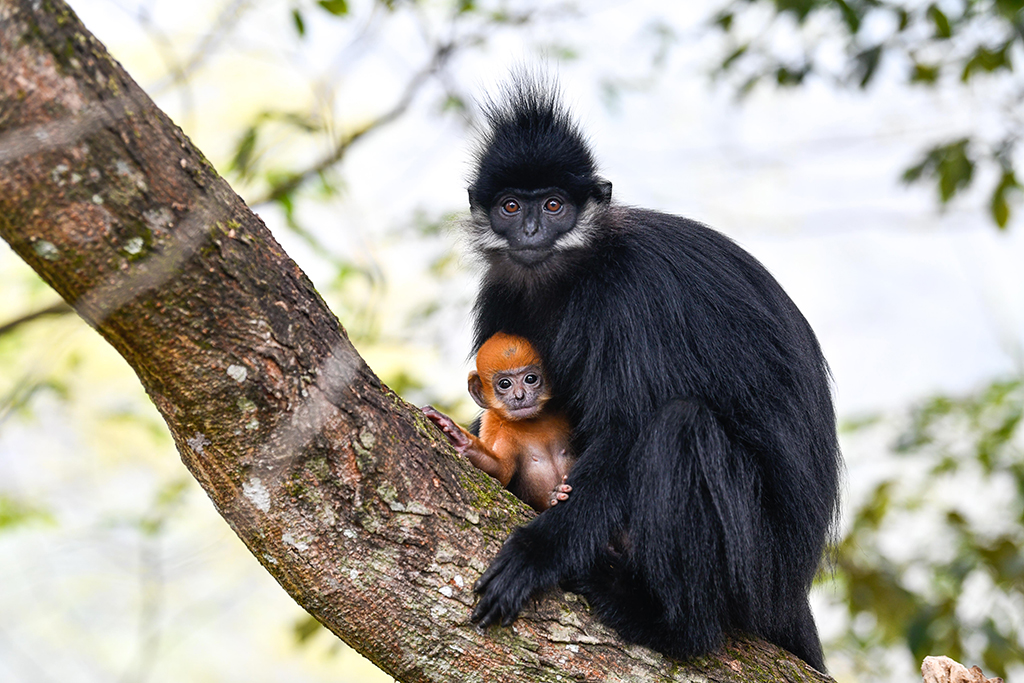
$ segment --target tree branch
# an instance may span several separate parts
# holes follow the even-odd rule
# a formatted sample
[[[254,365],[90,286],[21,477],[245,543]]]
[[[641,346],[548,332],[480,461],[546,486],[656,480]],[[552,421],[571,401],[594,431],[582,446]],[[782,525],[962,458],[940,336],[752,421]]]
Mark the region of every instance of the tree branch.
[[[572,596],[543,599],[511,628],[481,632],[468,623],[473,583],[513,527],[529,518],[526,508],[452,452],[442,434],[380,382],[359,356],[307,278],[187,138],[149,100],[61,0],[0,0],[0,236],[126,358],[167,423],[184,463],[250,551],[300,605],[342,639],[400,681],[687,681],[826,681],[777,648],[755,642],[734,642],[722,654],[681,665],[638,646],[626,646],[591,618],[580,600]]]
[[[398,118],[406,111],[421,88],[430,76],[442,68],[454,48],[453,44],[445,44],[437,47],[427,65],[411,78],[398,101],[388,110],[371,121],[340,139],[329,152],[305,169],[292,175],[271,187],[266,194],[250,201],[254,207],[277,201],[291,194],[305,183],[340,163],[352,145],[368,134],[387,125]]]
[[[25,314],[6,323],[0,325],[0,338],[4,335],[12,332],[22,325],[26,324],[45,316],[56,315],[61,315],[73,312],[73,310],[65,301],[60,302],[38,310]]]

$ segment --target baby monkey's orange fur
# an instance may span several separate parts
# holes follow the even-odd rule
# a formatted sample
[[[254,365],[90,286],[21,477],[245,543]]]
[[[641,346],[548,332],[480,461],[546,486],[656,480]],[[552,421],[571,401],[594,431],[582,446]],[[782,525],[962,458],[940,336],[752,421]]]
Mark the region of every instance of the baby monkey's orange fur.
[[[468,375],[468,390],[483,411],[478,438],[429,406],[423,408],[424,414],[439,426],[459,452],[467,456],[472,464],[497,479],[516,496],[539,512],[567,498],[571,488],[563,482],[573,462],[569,449],[570,425],[563,414],[544,408],[552,395],[538,355],[527,339],[499,332],[486,341],[478,351],[475,370]]]

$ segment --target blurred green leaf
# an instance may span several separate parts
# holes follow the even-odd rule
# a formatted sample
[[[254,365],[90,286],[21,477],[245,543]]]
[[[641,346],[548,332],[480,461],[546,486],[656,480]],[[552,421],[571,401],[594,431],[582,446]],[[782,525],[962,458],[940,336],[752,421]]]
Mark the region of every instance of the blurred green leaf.
[[[863,17],[863,7],[858,2],[856,8],[843,0],[835,0],[835,4],[839,7],[843,20],[851,34],[856,34],[859,30]]]
[[[293,200],[292,193],[285,193],[275,197],[275,202],[279,204],[286,217],[286,222],[290,225],[295,223],[294,215],[295,211],[295,205]],[[271,180],[271,184],[273,184],[275,180]]]
[[[136,521],[136,526],[144,536],[156,536],[162,533],[166,527],[167,522],[173,517],[183,504],[190,487],[190,480],[183,478],[178,478],[163,484],[156,492],[149,510]]]
[[[4,494],[0,494],[0,532],[35,522],[41,522],[53,525],[54,519],[50,513],[38,507]]]
[[[996,0],[995,6],[999,14],[1008,19],[1019,21],[1021,12],[1024,12],[1024,0]]]
[[[877,425],[883,418],[882,414],[872,413],[845,417],[841,419],[838,428],[840,433],[856,432]]]
[[[760,77],[756,75],[745,80],[738,89],[737,93],[740,98],[744,97],[750,93],[761,79]]]
[[[973,178],[974,163],[967,153],[967,140],[942,149],[943,154],[936,168],[941,201],[946,204],[955,194],[969,186]]]
[[[905,171],[902,179],[908,183],[916,182],[926,175],[936,179],[942,203],[947,203],[960,191],[969,186],[973,178],[975,163],[968,153],[970,138],[963,138],[954,142],[932,148],[925,155],[921,162]]]
[[[721,68],[723,70],[727,70],[741,57],[746,53],[749,48],[749,44],[743,44],[731,52],[722,63]]]
[[[1006,662],[1019,662],[1021,658],[1019,639],[1007,637],[991,618],[985,620],[982,630],[986,640],[986,645],[983,655],[983,664],[986,671],[994,672],[1006,680]]]
[[[414,377],[404,370],[388,374],[382,375],[381,378],[387,386],[399,395],[404,396],[413,391],[422,390],[424,385],[422,381]]]
[[[444,100],[441,106],[441,111],[449,111],[464,112],[468,110],[467,102],[461,97],[455,94],[449,94]]]
[[[952,28],[948,18],[937,5],[934,4],[929,6],[927,13],[928,18],[932,21],[935,31],[935,37],[942,39],[949,39],[952,35]]]
[[[882,54],[882,46],[876,46],[862,51],[855,58],[855,74],[858,78],[859,87],[864,88],[869,84],[876,72],[880,62]]]
[[[928,65],[917,62],[915,62],[911,77],[911,82],[929,84],[933,84],[937,81],[940,74],[940,67],[937,65]]]
[[[258,135],[258,129],[257,125],[253,125],[246,129],[236,145],[235,151],[230,162],[229,169],[233,171],[243,178],[251,178],[254,153]]]
[[[910,23],[910,13],[905,8],[897,7],[892,9],[896,13],[897,19],[897,31],[901,33],[909,27]]]
[[[980,560],[990,571],[993,575],[993,580],[998,584],[1014,587],[1018,590],[1024,589],[1024,558],[1020,551],[1020,546],[1016,539],[1004,535],[996,539],[988,545],[978,548],[977,552]]]
[[[318,0],[317,4],[331,14],[335,16],[344,16],[348,14],[349,10],[347,0]]]
[[[774,0],[776,11],[780,13],[790,13],[794,15],[799,23],[803,22],[813,10],[819,6],[818,0]]]
[[[315,618],[308,614],[304,614],[293,623],[292,629],[295,640],[298,645],[305,645],[311,638],[325,629]]]
[[[997,465],[1001,451],[1010,441],[1015,436],[1023,414],[1019,405],[1017,409],[995,417],[999,421],[990,429],[983,429],[976,446],[978,460],[989,472]]]
[[[576,47],[567,43],[555,42],[557,43],[550,43],[542,49],[547,58],[552,58],[556,61],[569,62],[579,59],[580,53]]]
[[[792,69],[788,67],[782,66],[776,69],[775,75],[777,84],[781,86],[796,86],[801,84],[809,72],[808,68],[804,67],[797,69]]]
[[[933,438],[929,430],[937,418],[948,414],[953,410],[954,404],[948,397],[938,396],[929,400],[922,405],[912,410],[910,426],[899,436],[895,445],[896,452],[903,453],[918,449],[923,446],[932,443]]]
[[[876,619],[879,633],[886,642],[897,642],[905,637],[907,626],[921,608],[914,594],[907,590],[900,584],[898,571],[884,560],[871,565],[862,565],[844,562],[840,565],[848,584],[848,606],[851,616],[870,612]]]
[[[991,203],[991,214],[995,222],[1001,229],[1005,229],[1009,221],[1011,212],[1008,195],[1012,192],[1014,193],[1019,192],[1022,188],[1021,184],[1016,180],[1013,170],[1008,169],[1004,169],[999,182],[996,187],[993,193]]]
[[[323,127],[319,120],[310,115],[301,113],[291,112],[269,112],[264,115],[266,119],[275,119],[284,122],[305,132],[315,132],[321,130]]]
[[[724,31],[729,31],[732,25],[734,18],[734,13],[730,11],[726,10],[718,14],[713,20],[713,25],[717,26]]]
[[[888,513],[891,500],[891,491],[894,483],[885,481],[876,486],[869,500],[854,512],[853,529],[859,532],[878,529]]]
[[[301,37],[305,37],[305,23],[301,12],[298,8],[294,8],[291,13],[294,27],[298,35]]]
[[[190,488],[190,480],[183,478],[179,478],[164,484],[158,491],[154,502],[157,509],[164,511],[170,510],[179,506],[183,503],[186,496]]]
[[[1015,41],[1008,41],[1000,49],[992,50],[980,46],[965,64],[961,74],[961,81],[966,82],[974,75],[979,72],[991,72],[1001,69],[1012,70],[1012,62],[1010,56],[1010,50]]]

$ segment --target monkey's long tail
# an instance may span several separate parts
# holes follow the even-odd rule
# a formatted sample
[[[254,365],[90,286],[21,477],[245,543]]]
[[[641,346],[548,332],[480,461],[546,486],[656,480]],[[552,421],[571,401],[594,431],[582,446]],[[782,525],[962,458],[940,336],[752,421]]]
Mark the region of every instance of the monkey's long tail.
[[[662,406],[631,452],[630,514],[631,565],[657,604],[663,606],[659,621],[674,649],[691,654],[716,648],[734,620],[746,621],[743,608],[730,598],[746,591],[752,579],[751,555],[754,549],[752,530],[756,525],[756,511],[751,509],[753,478],[744,472],[730,450],[729,440],[708,408],[697,401],[679,399]]]
[[[679,399],[662,406],[631,452],[630,564],[633,573],[662,611],[658,616],[663,642],[651,645],[681,657],[716,649],[725,633],[738,631],[757,634],[791,651],[820,670],[824,670],[821,648],[807,602],[803,578],[786,576],[788,544],[773,527],[764,508],[766,494],[755,456],[742,445],[733,442],[711,410],[700,401]]]

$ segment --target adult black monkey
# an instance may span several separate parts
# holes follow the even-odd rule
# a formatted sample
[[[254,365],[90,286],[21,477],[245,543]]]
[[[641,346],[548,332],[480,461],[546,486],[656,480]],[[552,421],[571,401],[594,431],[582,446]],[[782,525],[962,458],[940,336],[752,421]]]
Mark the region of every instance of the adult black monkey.
[[[716,231],[684,218],[611,204],[611,184],[596,176],[592,153],[552,87],[528,76],[517,76],[487,112],[490,127],[482,142],[470,191],[472,242],[487,266],[475,308],[477,347],[498,331],[524,336],[538,348],[560,403],[570,418],[577,461],[568,478],[574,495],[513,533],[476,586],[480,598],[471,618],[483,625],[511,623],[530,597],[558,584],[585,595],[599,617],[626,639],[680,658],[715,650],[727,633],[757,633],[824,671],[821,648],[807,597],[837,511],[840,463],[827,367],[811,328],[779,285],[754,258]]]

